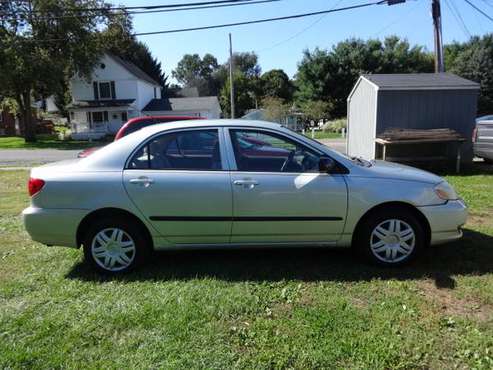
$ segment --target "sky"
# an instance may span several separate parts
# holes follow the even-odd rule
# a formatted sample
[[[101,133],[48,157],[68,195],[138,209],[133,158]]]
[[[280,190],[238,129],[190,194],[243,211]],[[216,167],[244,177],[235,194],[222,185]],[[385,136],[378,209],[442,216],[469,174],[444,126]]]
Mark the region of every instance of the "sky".
[[[209,30],[160,35],[139,36],[138,39],[148,45],[153,55],[161,62],[169,81],[173,82],[171,73],[183,55],[197,53],[202,56],[206,53],[211,53],[223,64],[229,56],[228,33],[232,33],[234,51],[239,52],[252,51],[256,52],[263,72],[278,68],[282,69],[292,78],[296,72],[297,65],[302,58],[303,50],[316,48],[329,49],[339,42],[351,37],[366,39],[371,38],[383,38],[389,35],[397,35],[408,40],[412,44],[424,45],[429,51],[433,50],[433,32],[430,8],[431,0],[407,0],[406,3],[393,6],[380,5],[324,15],[268,23]],[[134,15],[134,28],[137,33],[237,22],[311,12],[365,3],[372,0],[281,0],[270,3],[201,10],[192,10],[176,12]],[[493,31],[493,23],[468,5],[465,0],[442,0],[443,33],[444,43],[468,40],[469,34],[482,35]],[[119,4],[127,6],[171,4],[193,2],[198,0],[120,0]],[[489,14],[493,16],[493,0],[469,0]],[[453,6],[459,11],[465,24],[465,29],[451,11]]]

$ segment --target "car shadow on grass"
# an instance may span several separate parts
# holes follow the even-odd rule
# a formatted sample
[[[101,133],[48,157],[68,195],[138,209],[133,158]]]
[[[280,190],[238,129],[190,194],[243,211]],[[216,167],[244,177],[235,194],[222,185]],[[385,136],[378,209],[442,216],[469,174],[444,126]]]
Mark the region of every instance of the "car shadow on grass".
[[[172,251],[155,253],[151,261],[138,271],[114,277],[102,276],[80,261],[67,273],[67,278],[88,281],[97,281],[104,282],[109,280],[132,281],[166,281],[210,278],[228,281],[275,281],[288,280],[311,281],[337,281],[346,282],[368,281],[374,279],[391,279],[406,280],[428,278],[434,279],[437,288],[455,288],[454,275],[481,275],[493,272],[493,237],[476,231],[466,230],[464,238],[456,242],[430,247],[412,264],[399,268],[384,268],[370,265],[356,258],[350,248],[272,248]]]

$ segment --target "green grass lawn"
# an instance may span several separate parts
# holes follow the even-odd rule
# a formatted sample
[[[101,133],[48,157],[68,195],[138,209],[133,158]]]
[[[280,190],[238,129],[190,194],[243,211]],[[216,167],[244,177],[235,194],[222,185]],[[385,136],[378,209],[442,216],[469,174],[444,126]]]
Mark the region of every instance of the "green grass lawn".
[[[0,149],[44,149],[48,148],[61,149],[80,149],[102,145],[105,143],[82,141],[78,141],[72,140],[62,141],[58,139],[55,135],[37,135],[37,141],[33,143],[26,143],[23,137],[0,137]]]
[[[329,139],[342,138],[341,134],[327,131],[315,131],[314,134],[314,139],[318,140],[321,139]],[[305,132],[305,136],[312,138],[311,131],[308,130]]]
[[[351,253],[343,249],[300,249],[168,252],[157,255],[145,270],[118,278],[102,278],[86,268],[78,250],[43,246],[30,240],[24,231],[19,214],[28,203],[26,192],[27,171],[0,171],[0,368],[164,368],[168,369],[297,368],[423,369],[456,368],[492,369],[493,363],[493,173],[476,172],[447,178],[471,206],[471,216],[463,239],[447,245],[432,247],[413,265],[400,269],[382,269],[368,266],[352,258]]]

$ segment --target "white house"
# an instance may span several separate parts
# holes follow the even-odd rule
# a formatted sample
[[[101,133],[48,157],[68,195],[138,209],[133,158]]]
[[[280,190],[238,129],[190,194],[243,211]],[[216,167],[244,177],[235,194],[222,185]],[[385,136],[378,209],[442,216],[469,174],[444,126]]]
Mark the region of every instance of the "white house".
[[[125,61],[114,55],[106,53],[97,64],[94,70],[90,82],[76,76],[72,79],[70,85],[72,97],[72,102],[68,108],[70,116],[72,132],[72,137],[79,140],[90,139],[98,139],[108,135],[115,134],[118,130],[128,119],[144,115],[189,115],[210,118],[219,118],[221,112],[217,97],[173,98],[169,99],[161,96],[161,87],[158,82],[154,80],[132,63]]]

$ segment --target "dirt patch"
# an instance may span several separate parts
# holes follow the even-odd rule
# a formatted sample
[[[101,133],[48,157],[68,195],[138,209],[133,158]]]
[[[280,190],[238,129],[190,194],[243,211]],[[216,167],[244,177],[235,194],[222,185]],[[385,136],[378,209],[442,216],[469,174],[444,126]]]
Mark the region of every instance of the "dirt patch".
[[[369,305],[368,301],[357,297],[351,297],[350,300],[351,304],[357,308],[363,310],[363,309],[367,309]]]
[[[467,224],[465,225],[481,226],[493,227],[493,221],[491,218],[491,214],[493,214],[493,209],[488,209],[488,211],[486,212],[474,213],[476,212],[471,212],[468,217]]]
[[[490,320],[493,318],[493,306],[482,303],[475,299],[470,298],[466,299],[455,297],[451,289],[443,288],[438,288],[434,282],[430,280],[427,280],[420,282],[418,286],[424,297],[435,304],[439,309],[442,314],[452,316],[457,316],[471,319],[482,322]]]

